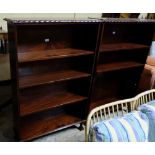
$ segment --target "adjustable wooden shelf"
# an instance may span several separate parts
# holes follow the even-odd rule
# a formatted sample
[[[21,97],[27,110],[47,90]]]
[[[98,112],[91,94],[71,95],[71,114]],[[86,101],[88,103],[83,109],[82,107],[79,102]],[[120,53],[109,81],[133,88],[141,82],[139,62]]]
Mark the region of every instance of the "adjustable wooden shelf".
[[[13,94],[15,124],[16,133],[20,141],[27,141],[38,137],[76,124],[85,122],[88,112],[95,107],[122,98],[126,98],[135,95],[138,82],[148,54],[153,34],[155,21],[151,20],[123,19],[103,19],[81,20],[67,20],[23,19],[5,19],[8,23],[8,33],[11,71]]]
[[[81,50],[77,49],[67,48],[68,49],[63,49],[51,50],[53,51],[49,50],[39,51],[40,52],[33,51],[28,53],[26,52],[20,53],[18,54],[19,62],[19,63],[26,62],[36,61],[43,60],[53,59],[60,58],[71,57],[83,55],[88,55],[93,54],[92,51]]]

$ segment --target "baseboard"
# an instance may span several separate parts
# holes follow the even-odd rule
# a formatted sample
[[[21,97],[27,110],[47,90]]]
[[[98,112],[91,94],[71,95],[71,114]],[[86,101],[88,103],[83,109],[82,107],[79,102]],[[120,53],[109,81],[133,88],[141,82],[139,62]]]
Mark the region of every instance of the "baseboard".
[[[11,80],[4,80],[0,81],[0,86],[10,85],[11,84]]]

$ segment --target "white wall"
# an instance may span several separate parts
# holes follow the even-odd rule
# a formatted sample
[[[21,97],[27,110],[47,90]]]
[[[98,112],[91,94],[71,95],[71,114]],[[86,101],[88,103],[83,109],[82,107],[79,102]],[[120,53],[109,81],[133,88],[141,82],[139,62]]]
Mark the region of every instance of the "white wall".
[[[101,17],[101,13],[76,13],[75,16],[77,18],[86,18],[90,17],[95,18],[100,18]]]
[[[71,13],[24,13],[26,14],[22,13],[0,13],[0,27],[2,26],[3,29],[7,31],[7,25],[6,21],[2,20],[5,18],[30,18],[28,17],[33,18],[40,18],[38,17],[43,18],[85,18],[92,17],[96,18],[97,17],[101,17],[101,14],[99,13],[75,13],[77,14]],[[0,81],[3,80],[5,80],[10,79],[10,75],[9,62],[9,56],[7,55],[0,55]]]

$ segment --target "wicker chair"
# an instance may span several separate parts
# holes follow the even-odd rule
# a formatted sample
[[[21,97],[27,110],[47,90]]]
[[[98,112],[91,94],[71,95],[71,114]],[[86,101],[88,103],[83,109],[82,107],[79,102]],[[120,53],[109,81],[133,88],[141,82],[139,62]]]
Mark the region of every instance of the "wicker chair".
[[[155,89],[153,89],[145,92],[141,93],[136,96],[132,98],[118,101],[109,103],[95,108],[89,113],[86,124],[85,133],[85,141],[88,141],[89,137],[89,135],[90,127],[94,124],[103,120],[109,119],[114,117],[117,116],[122,116],[127,113],[134,110],[137,110],[138,106],[146,103],[150,101],[155,100]]]

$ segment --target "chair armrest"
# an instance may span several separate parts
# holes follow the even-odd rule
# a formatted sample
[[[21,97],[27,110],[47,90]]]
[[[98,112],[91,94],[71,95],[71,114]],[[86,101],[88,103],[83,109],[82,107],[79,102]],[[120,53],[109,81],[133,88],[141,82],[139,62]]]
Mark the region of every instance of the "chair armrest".
[[[154,66],[155,68],[155,57],[151,56],[148,56],[147,59],[146,64],[152,66]]]

